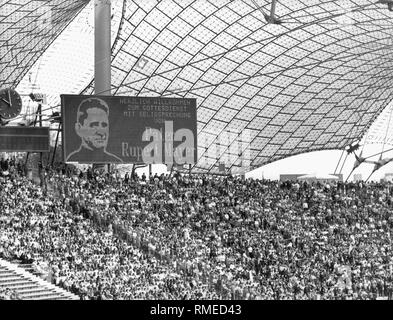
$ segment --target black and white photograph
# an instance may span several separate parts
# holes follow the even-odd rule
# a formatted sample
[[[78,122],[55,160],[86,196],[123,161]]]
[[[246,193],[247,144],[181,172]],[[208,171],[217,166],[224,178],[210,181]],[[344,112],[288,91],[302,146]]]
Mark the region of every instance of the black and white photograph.
[[[391,65],[393,60],[393,0],[0,0],[0,300],[82,300],[102,300],[144,302],[141,319],[223,317],[248,318],[248,305],[270,301],[393,300],[393,81]]]

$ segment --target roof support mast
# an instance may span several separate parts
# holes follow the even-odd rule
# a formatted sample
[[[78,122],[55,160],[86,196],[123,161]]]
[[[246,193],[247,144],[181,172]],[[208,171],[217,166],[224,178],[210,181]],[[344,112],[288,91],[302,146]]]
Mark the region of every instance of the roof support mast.
[[[263,15],[266,21],[267,22],[273,24],[280,24],[282,23],[280,19],[276,18],[275,14],[276,12],[276,5],[278,1],[279,0],[272,0],[271,5],[270,15],[264,12],[264,11],[261,7],[257,2],[256,0],[250,0],[253,2],[257,9],[259,9]]]
[[[94,58],[94,85],[95,95],[111,95],[111,0],[95,0],[94,7]],[[98,164],[92,167],[95,169],[104,169],[104,164]]]
[[[278,1],[279,0],[272,0],[271,5],[270,16],[266,15],[265,16],[266,21],[269,23],[276,24],[280,24],[282,23],[280,19],[276,18],[276,5]]]
[[[271,21],[275,21],[275,13],[277,0],[272,0],[271,6],[270,17]]]
[[[111,0],[95,0],[95,21],[94,26],[95,56],[94,65],[95,87],[95,95],[111,95]]]

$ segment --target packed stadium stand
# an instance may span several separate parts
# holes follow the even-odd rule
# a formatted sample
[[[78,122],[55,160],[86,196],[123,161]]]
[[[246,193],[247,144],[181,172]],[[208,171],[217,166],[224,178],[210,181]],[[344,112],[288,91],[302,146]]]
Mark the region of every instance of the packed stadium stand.
[[[353,299],[375,299],[381,297],[391,298],[393,288],[391,243],[393,192],[391,184],[330,182],[326,183],[284,182],[196,175],[154,176],[141,178],[88,171],[80,172],[47,170],[47,187],[41,189],[11,168],[12,176],[1,180],[1,205],[4,209],[1,220],[0,257],[7,260],[17,259],[27,264],[39,260],[47,264],[47,279],[84,299]]]

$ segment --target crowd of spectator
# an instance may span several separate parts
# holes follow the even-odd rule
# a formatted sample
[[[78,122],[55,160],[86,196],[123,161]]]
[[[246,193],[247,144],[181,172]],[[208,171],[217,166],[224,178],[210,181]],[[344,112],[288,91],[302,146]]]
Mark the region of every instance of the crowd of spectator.
[[[90,169],[78,172],[63,170],[47,170],[44,188],[38,187],[17,171],[13,176],[3,177],[0,183],[0,206],[4,208],[0,214],[0,257],[31,262],[38,257],[46,263],[53,282],[79,295],[83,299],[345,299],[373,299],[393,296],[393,260],[391,238],[393,223],[393,185],[386,183],[353,183],[331,182],[327,183],[285,182],[200,175],[143,175],[94,172]]]

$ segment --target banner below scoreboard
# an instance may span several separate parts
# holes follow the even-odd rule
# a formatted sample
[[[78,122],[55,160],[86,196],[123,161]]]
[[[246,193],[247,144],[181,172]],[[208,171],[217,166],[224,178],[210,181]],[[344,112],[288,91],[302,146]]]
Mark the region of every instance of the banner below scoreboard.
[[[49,152],[49,127],[31,127],[9,126],[0,127],[0,152]]]
[[[197,159],[197,124],[196,99],[145,97],[69,95],[61,95],[63,139],[63,153],[65,162],[92,163],[126,163],[149,164],[194,164]]]

